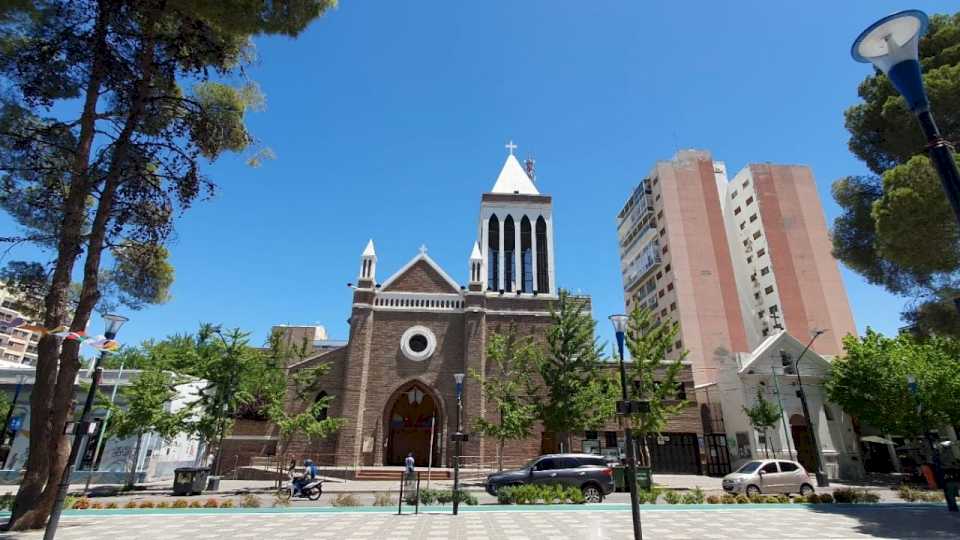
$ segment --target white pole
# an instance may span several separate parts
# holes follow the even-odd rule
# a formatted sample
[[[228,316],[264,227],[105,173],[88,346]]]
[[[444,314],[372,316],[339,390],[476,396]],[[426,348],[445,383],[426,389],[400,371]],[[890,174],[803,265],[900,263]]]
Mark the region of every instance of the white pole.
[[[430,487],[432,466],[432,461],[434,442],[434,431],[436,415],[431,417],[430,440],[430,446],[428,454],[428,469],[427,488],[429,491]]]

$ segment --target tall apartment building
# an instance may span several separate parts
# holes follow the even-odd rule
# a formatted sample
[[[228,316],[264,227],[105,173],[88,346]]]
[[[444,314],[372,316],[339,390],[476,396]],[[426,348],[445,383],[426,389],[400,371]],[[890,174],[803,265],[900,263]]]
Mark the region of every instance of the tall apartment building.
[[[14,328],[0,327],[0,361],[21,364],[35,365],[37,357],[37,345],[40,335],[34,332],[20,328]],[[20,317],[26,318],[16,308],[16,299],[0,284],[0,318],[4,321],[10,321]]]
[[[720,186],[720,193],[742,309],[749,350],[753,350],[769,335],[782,329],[802,341],[809,338],[811,328],[828,329],[827,333],[817,339],[811,347],[820,354],[834,356],[842,353],[842,337],[857,333],[836,261],[831,254],[831,242],[810,167],[798,165],[750,164],[741,170],[732,181]]]
[[[714,162],[707,151],[681,151],[672,161],[659,161],[634,191],[618,215],[618,229],[621,263],[627,311],[641,304],[653,310],[661,320],[671,320],[679,323],[680,331],[674,349],[687,349],[696,385],[716,380],[717,363],[734,351],[746,351],[747,343],[731,255],[727,243],[717,186],[727,178],[723,162]]]

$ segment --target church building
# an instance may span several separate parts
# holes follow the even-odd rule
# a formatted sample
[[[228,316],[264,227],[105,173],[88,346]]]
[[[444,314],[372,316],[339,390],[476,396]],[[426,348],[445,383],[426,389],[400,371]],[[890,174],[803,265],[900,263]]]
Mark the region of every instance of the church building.
[[[335,396],[326,414],[346,419],[338,433],[322,441],[296,443],[291,455],[312,455],[321,463],[354,466],[400,465],[411,451],[419,465],[449,466],[453,460],[450,436],[457,428],[456,374],[487,373],[486,348],[490,335],[513,328],[519,336],[541,334],[550,323],[550,305],[557,297],[551,196],[539,193],[534,181],[533,161],[522,164],[513,156],[513,145],[490,192],[481,194],[477,241],[464,247],[466,283],[457,280],[431,258],[425,246],[403,267],[383,279],[373,239],[361,253],[349,320],[349,339],[343,347],[327,350],[290,367],[293,372],[325,363],[331,368],[320,380],[318,397]],[[463,393],[463,427],[468,433],[480,415],[492,415],[477,382],[467,375]],[[556,451],[550,436],[537,433],[529,439],[506,447],[507,461],[526,459],[543,451]],[[463,447],[463,465],[493,460],[496,443],[474,435]],[[302,410],[311,404],[292,400],[289,408]]]

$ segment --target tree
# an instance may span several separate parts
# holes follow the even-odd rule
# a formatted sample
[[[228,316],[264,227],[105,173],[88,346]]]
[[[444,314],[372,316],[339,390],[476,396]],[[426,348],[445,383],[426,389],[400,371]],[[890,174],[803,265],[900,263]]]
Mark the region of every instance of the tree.
[[[960,291],[960,233],[935,171],[924,153],[926,142],[905,101],[882,73],[876,71],[860,84],[859,94],[863,101],[846,111],[846,126],[851,135],[848,147],[876,176],[851,176],[835,181],[832,194],[843,211],[834,224],[833,244],[835,256],[872,283],[883,286],[893,293],[913,299],[902,317],[921,333],[960,336],[960,318],[952,302]],[[960,36],[960,14],[932,16],[928,34],[920,40],[920,55],[925,83],[938,124],[947,140],[960,140]]]
[[[637,308],[630,315],[625,335],[625,344],[630,353],[628,390],[632,399],[648,401],[650,408],[649,412],[631,417],[635,432],[639,436],[642,462],[650,463],[648,450],[646,446],[648,434],[661,432],[666,426],[669,419],[687,406],[686,399],[677,399],[682,383],[679,379],[683,359],[688,355],[683,349],[673,353],[680,326],[673,322],[667,323],[656,320],[652,310]],[[670,353],[674,357],[668,360]]]
[[[781,409],[771,401],[766,400],[760,387],[758,386],[754,405],[748,408],[743,406],[744,413],[748,418],[753,428],[761,433],[764,441],[764,450],[765,456],[769,457],[767,442],[767,430],[773,427],[781,418]]]
[[[505,442],[511,440],[522,440],[529,436],[537,417],[537,408],[531,398],[535,386],[532,377],[533,370],[537,364],[539,350],[531,340],[518,338],[513,328],[507,334],[493,334],[488,342],[487,351],[487,359],[491,367],[486,374],[472,369],[469,375],[479,382],[481,391],[484,397],[497,411],[497,422],[492,422],[484,418],[478,418],[474,428],[483,435],[494,438],[497,442],[497,458],[498,470],[503,470],[503,457]]]
[[[0,78],[5,82],[0,110],[0,205],[21,225],[23,233],[3,241],[34,244],[52,253],[40,322],[49,329],[67,323],[73,331],[83,331],[103,293],[107,271],[122,300],[134,306],[163,301],[173,275],[163,246],[172,232],[174,218],[197,199],[212,193],[214,183],[201,173],[201,164],[225,153],[244,151],[254,142],[244,123],[245,113],[263,103],[253,83],[227,84],[251,58],[251,37],[266,34],[296,35],[333,4],[332,0],[256,0],[209,2],[193,0],[39,0],[32,2],[7,2],[0,6]],[[63,434],[73,395],[73,381],[79,367],[77,341],[59,342],[49,334],[38,342],[37,383],[31,397],[31,437],[27,467],[8,526],[16,530],[42,527],[51,509],[69,451]],[[67,304],[71,278],[82,253],[82,278],[76,305]],[[102,270],[104,256],[114,259],[113,270]]]
[[[112,434],[121,438],[136,437],[136,444],[126,486],[131,487],[136,483],[136,468],[144,434],[152,432],[162,438],[169,439],[186,430],[185,420],[192,412],[187,406],[176,412],[169,411],[170,404],[177,396],[177,385],[184,382],[170,373],[156,368],[148,368],[139,374],[128,387],[122,389],[120,393],[121,401],[125,403],[124,407],[113,406],[113,410],[110,428]]]
[[[956,360],[960,354],[960,342],[950,338],[937,337],[921,340],[905,333],[891,339],[868,329],[867,334],[860,338],[848,335],[844,340],[845,355],[833,361],[825,388],[830,399],[850,414],[885,433],[906,436],[918,436],[943,425],[952,425],[960,422],[960,410],[957,406],[957,397],[960,393],[960,364]],[[912,375],[916,380],[916,392],[912,393],[907,381]]]
[[[615,400],[616,380],[605,372],[601,358],[601,349],[594,335],[595,322],[585,310],[585,301],[561,290],[557,301],[551,309],[551,326],[547,329],[545,354],[538,356],[537,369],[543,383],[543,390],[537,392],[540,397],[536,413],[547,431],[555,433],[563,451],[571,451],[571,432],[597,429],[613,416]]]

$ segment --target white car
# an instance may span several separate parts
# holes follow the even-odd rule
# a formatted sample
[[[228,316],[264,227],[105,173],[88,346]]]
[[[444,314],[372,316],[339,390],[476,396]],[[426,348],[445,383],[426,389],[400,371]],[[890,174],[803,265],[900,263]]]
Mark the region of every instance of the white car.
[[[745,463],[736,471],[727,475],[723,478],[722,485],[724,491],[734,493],[743,493],[749,496],[764,493],[779,493],[784,494],[799,493],[804,496],[815,492],[807,471],[798,462],[783,460],[756,460]]]

